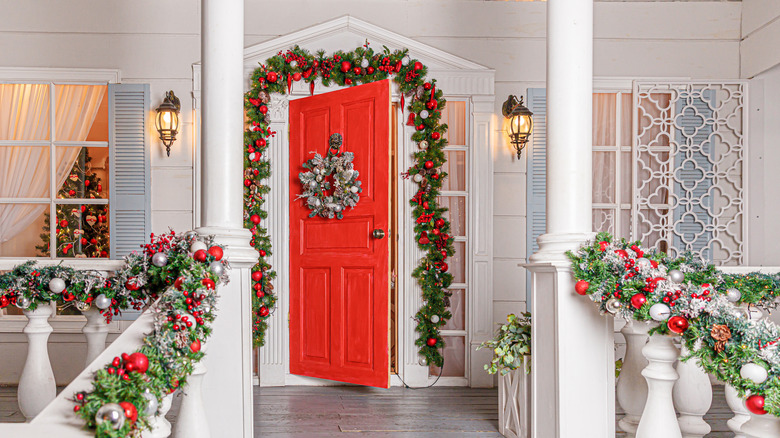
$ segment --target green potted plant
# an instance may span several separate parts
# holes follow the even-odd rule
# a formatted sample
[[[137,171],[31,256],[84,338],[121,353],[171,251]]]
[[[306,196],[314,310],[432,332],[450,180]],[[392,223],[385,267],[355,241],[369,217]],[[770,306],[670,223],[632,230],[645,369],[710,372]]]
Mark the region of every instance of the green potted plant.
[[[483,366],[489,374],[499,374],[499,415],[498,424],[500,433],[509,438],[526,438],[530,436],[530,379],[529,381],[531,346],[531,313],[524,313],[519,316],[512,314],[507,315],[507,322],[499,327],[494,338],[481,344],[479,348],[491,348],[493,352],[493,357],[490,363]]]

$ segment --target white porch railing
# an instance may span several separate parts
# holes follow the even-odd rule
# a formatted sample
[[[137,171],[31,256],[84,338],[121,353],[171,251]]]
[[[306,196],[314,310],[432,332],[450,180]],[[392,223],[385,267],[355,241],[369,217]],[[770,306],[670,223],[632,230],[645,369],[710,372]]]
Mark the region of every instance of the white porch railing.
[[[680,361],[681,351],[674,345],[672,337],[659,335],[647,336],[648,323],[634,322],[625,326],[622,331],[626,337],[626,351],[624,364],[617,385],[618,402],[626,413],[619,423],[619,428],[629,436],[638,438],[673,437],[695,438],[704,437],[712,429],[703,418],[712,404],[712,389],[709,376],[700,369],[695,358],[685,362]],[[780,419],[771,415],[758,416],[749,413],[733,388],[726,386],[726,400],[735,415],[727,423],[737,438],[780,438]],[[780,267],[724,267],[719,269],[726,273],[749,273],[753,272],[774,273],[780,272]],[[640,373],[647,382],[647,393],[640,383]],[[637,428],[637,413],[639,413],[639,423]]]

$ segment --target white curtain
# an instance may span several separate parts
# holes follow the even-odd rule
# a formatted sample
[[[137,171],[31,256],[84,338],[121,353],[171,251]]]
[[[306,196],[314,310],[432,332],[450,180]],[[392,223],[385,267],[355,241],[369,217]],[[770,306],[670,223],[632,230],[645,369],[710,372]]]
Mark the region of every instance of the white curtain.
[[[30,140],[49,141],[50,115],[49,84],[0,84],[0,140]],[[50,147],[0,146],[0,198],[48,198],[50,175]],[[55,141],[85,141],[107,87],[98,85],[57,85],[55,95]],[[43,212],[48,205],[34,204],[0,204],[0,243],[7,241],[23,230]],[[62,186],[79,154],[81,147],[61,147],[56,150],[55,168],[57,189]]]

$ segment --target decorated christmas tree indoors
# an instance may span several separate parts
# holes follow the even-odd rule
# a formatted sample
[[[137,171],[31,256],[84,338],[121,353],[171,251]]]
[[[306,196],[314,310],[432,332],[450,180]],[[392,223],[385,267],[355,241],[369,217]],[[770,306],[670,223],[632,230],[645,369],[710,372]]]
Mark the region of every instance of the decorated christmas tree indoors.
[[[109,234],[108,205],[72,204],[59,204],[56,209],[57,213],[56,244],[56,257],[74,257],[105,258],[109,256]],[[82,148],[67,178],[57,194],[57,199],[101,199],[103,190],[101,180],[91,167],[91,158],[86,148]],[[43,232],[40,236],[43,244],[36,246],[40,256],[48,256],[50,244],[50,215],[46,212]]]

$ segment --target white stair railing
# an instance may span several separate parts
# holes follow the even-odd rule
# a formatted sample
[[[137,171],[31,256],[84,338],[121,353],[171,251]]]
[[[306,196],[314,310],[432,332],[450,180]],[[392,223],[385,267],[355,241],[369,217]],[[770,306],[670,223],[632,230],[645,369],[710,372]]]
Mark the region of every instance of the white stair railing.
[[[142,433],[142,438],[165,438],[171,435],[172,427],[170,422],[165,417],[171,408],[174,392],[164,397],[160,403],[157,415],[151,418],[150,421],[151,431],[146,431]]]
[[[644,410],[648,392],[647,383],[641,372],[649,363],[642,353],[642,349],[648,342],[648,332],[650,325],[636,321],[627,321],[621,330],[626,342],[626,349],[624,362],[619,375],[616,386],[616,394],[618,403],[626,414],[619,422],[620,429],[627,433],[627,437],[634,437]]]
[[[173,438],[208,438],[211,436],[208,424],[206,420],[206,412],[203,401],[202,394],[202,382],[207,370],[204,361],[200,361],[194,365],[192,373],[188,379],[186,386],[182,388],[182,395],[183,397],[173,434]],[[201,351],[205,352],[208,343],[201,343]]]
[[[750,419],[741,426],[742,434],[747,438],[775,438],[780,437],[780,418],[768,414],[762,415],[757,415],[750,413]]]
[[[747,438],[742,432],[742,425],[750,419],[750,413],[745,406],[742,398],[738,394],[736,389],[729,385],[725,385],[725,397],[729,407],[735,415],[726,422],[730,430],[735,433],[735,438]]]
[[[86,317],[87,321],[82,330],[86,337],[87,343],[86,365],[88,365],[101,353],[105,350],[106,340],[109,329],[104,317],[94,305],[87,310],[81,313]]]
[[[648,395],[645,407],[636,434],[636,438],[681,438],[682,436],[673,404],[672,393],[674,385],[679,377],[673,366],[679,355],[679,350],[674,346],[672,337],[658,334],[653,334],[650,338],[648,344],[644,346],[642,350],[643,354],[648,361],[647,367],[642,371],[642,375],[646,378],[648,387]]]
[[[41,304],[34,310],[23,310],[28,322],[24,329],[28,339],[28,348],[25,363],[18,386],[18,404],[23,415],[29,421],[39,414],[56,396],[56,384],[48,352],[48,339],[53,330],[48,321],[53,311],[53,306],[48,304]]]
[[[692,358],[687,361],[678,360],[676,369],[679,376],[673,390],[673,399],[676,410],[679,414],[678,421],[683,438],[702,438],[711,431],[711,427],[703,418],[710,408],[712,403],[712,386],[708,374],[701,369],[697,358]],[[681,358],[688,354],[687,349],[683,343],[681,350]]]

